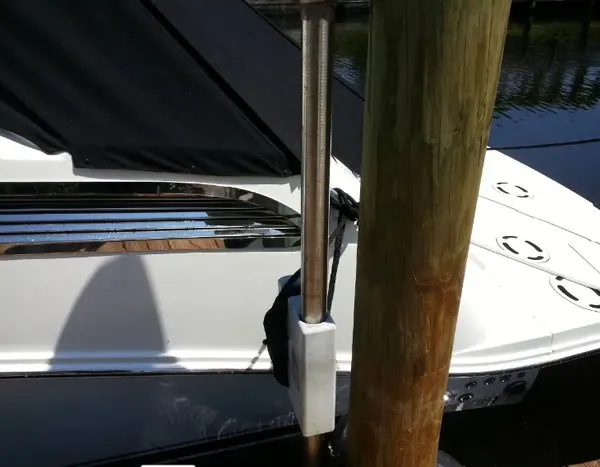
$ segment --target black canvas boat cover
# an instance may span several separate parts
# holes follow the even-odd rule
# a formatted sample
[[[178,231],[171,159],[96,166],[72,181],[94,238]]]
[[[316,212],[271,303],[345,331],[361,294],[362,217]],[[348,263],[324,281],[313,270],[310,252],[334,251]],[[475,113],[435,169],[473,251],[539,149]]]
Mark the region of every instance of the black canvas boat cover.
[[[64,151],[71,153],[76,168],[121,169],[228,176],[286,176],[299,173],[301,152],[301,56],[299,48],[251,7],[239,0],[0,0],[0,128],[26,138],[49,154]],[[353,170],[359,172],[363,98],[337,80],[333,87],[333,153]]]

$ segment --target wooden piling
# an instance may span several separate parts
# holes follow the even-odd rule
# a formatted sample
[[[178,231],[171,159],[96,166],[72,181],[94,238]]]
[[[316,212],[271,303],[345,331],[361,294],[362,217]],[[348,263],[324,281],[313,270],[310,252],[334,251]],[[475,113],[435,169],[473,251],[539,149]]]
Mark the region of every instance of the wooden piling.
[[[478,191],[495,99],[511,0],[372,0],[371,8],[360,208],[359,235],[348,438],[348,460],[351,467],[434,467],[457,316]]]

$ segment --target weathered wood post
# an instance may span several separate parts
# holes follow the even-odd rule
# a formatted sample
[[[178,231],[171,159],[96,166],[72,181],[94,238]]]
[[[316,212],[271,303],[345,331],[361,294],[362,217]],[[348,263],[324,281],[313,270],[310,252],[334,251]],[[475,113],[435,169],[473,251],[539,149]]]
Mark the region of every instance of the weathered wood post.
[[[474,214],[497,88],[511,0],[372,0],[369,36],[357,274],[348,437],[348,463],[353,467],[431,467],[435,466],[445,392]]]

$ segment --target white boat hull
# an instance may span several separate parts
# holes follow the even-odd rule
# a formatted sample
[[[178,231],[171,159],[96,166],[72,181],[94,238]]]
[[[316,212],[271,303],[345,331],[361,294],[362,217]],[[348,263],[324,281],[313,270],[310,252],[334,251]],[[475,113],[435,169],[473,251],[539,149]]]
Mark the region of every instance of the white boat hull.
[[[26,466],[43,457],[46,465],[66,465],[294,422],[286,393],[269,374],[270,359],[263,345],[263,318],[278,292],[278,279],[294,272],[301,265],[298,246],[265,249],[252,242],[248,248],[194,247],[172,250],[167,242],[144,250],[141,242],[113,242],[111,248],[55,253],[30,248],[37,237],[31,232],[18,243],[5,232],[0,232],[0,280],[3,298],[0,320],[0,393],[3,419],[12,421],[0,426],[0,449],[8,465]],[[519,380],[530,387],[539,368],[547,364],[600,349],[600,294],[594,290],[600,287],[600,214],[591,204],[543,176],[497,152],[489,151],[486,159],[454,347],[446,409],[476,408],[520,399],[506,396],[505,389]],[[299,179],[231,179],[132,172],[74,170],[68,154],[50,156],[6,139],[0,139],[0,180],[3,184],[82,183],[87,188],[113,182],[163,182],[206,187],[226,187],[260,195],[296,212],[300,211]],[[346,410],[351,354],[357,229],[347,228],[332,313],[337,325],[338,413]],[[331,183],[359,199],[360,180],[334,159]]]

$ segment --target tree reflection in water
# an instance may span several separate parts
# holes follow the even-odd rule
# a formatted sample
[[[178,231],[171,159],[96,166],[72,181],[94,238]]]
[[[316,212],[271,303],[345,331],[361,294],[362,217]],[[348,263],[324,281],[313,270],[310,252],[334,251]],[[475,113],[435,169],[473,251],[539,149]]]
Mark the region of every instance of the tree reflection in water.
[[[574,22],[534,22],[527,36],[523,35],[523,24],[516,22],[509,25],[496,107],[496,118],[507,117],[509,109],[530,110],[540,112],[591,108],[597,106],[600,98],[600,24],[594,22],[590,26],[585,44],[581,40],[582,23]],[[365,82],[368,35],[368,17],[363,15],[347,16],[337,25],[335,41],[335,72],[353,87],[363,90]],[[296,16],[269,14],[270,19],[296,42],[300,39],[300,23]]]

